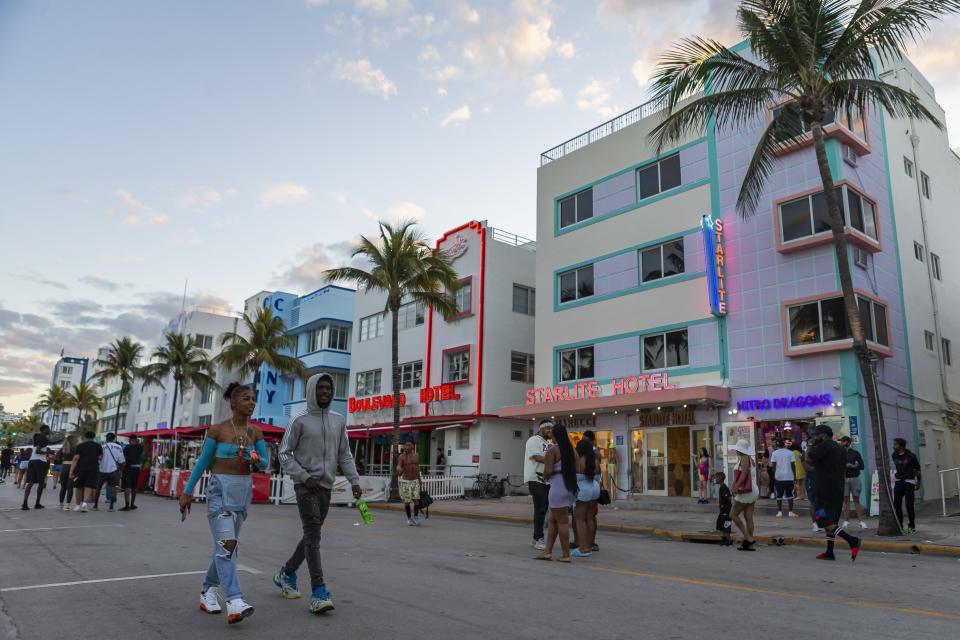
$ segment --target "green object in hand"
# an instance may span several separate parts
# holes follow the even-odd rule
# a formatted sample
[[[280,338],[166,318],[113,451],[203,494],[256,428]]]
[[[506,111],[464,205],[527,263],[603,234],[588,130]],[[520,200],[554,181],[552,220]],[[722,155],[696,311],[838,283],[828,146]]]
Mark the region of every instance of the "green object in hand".
[[[373,522],[373,517],[369,510],[367,503],[361,498],[355,499],[355,505],[359,511],[364,524],[368,525]]]

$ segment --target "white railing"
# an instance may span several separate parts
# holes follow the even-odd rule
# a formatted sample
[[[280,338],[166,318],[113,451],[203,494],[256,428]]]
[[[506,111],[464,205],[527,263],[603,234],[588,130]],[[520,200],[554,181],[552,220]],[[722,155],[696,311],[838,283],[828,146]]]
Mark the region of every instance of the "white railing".
[[[444,475],[442,476],[421,476],[421,485],[422,489],[426,490],[434,500],[441,500],[460,499],[464,497],[465,493],[465,480],[463,476],[455,475]],[[372,477],[378,477],[386,479],[389,485],[390,475],[376,475]]]
[[[956,493],[960,492],[960,467],[955,468],[945,469],[939,471],[939,475],[941,491],[942,510],[942,514],[945,518],[947,515],[947,499],[945,478],[945,474],[951,473],[954,474],[955,483],[953,489],[954,493],[951,493],[951,497]]]

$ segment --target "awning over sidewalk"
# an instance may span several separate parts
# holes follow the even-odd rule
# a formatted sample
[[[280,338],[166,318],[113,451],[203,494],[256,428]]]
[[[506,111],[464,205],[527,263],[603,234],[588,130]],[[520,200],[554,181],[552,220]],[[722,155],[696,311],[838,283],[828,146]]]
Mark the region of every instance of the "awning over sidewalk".
[[[118,433],[119,437],[137,436],[139,438],[158,438],[165,439],[180,438],[185,439],[202,438],[211,425],[203,426],[183,426],[172,429],[157,429],[142,431],[130,431]],[[261,428],[266,442],[278,442],[282,437],[285,430],[284,428],[256,421],[249,422]]]
[[[731,392],[727,387],[704,385],[705,386],[679,387],[670,389],[594,397],[585,397],[502,407],[499,411],[500,418],[525,419],[562,414],[577,414],[633,410],[651,407],[706,403],[722,405],[730,404]]]
[[[406,432],[451,428],[476,424],[478,416],[470,415],[463,415],[459,416],[432,416],[408,418],[401,421],[400,432]],[[376,423],[369,426],[353,425],[348,426],[348,434],[350,438],[360,439],[392,432],[393,423],[389,422]],[[483,417],[491,417],[496,418],[496,416],[479,416]]]

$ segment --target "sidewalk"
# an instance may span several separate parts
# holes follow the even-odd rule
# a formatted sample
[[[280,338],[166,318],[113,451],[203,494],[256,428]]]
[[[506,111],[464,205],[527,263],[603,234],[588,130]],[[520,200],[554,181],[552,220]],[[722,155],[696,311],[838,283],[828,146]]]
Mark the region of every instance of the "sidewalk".
[[[644,535],[674,540],[706,542],[720,540],[714,528],[716,512],[704,513],[665,512],[620,508],[615,503],[601,508],[598,523],[599,530]],[[931,506],[918,510],[918,533],[912,536],[900,537],[879,537],[876,533],[877,518],[868,519],[869,530],[851,529],[851,533],[863,538],[863,550],[896,553],[920,553],[960,557],[960,518],[944,518]],[[485,499],[436,501],[430,509],[431,515],[523,524],[532,524],[532,505],[512,497],[508,500]],[[809,518],[804,511],[797,519],[777,518],[763,514],[755,516],[755,538],[763,544],[771,544],[774,537],[782,536],[785,543],[818,547],[824,546],[824,533],[813,533]],[[402,504],[370,503],[371,508],[402,511]],[[851,522],[855,528],[857,522],[854,517]]]

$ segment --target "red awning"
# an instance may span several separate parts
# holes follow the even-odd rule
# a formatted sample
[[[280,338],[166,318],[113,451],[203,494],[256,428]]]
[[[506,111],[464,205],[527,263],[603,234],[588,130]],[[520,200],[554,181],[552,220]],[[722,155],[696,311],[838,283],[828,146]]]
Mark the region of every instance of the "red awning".
[[[413,418],[409,418],[403,421],[400,427],[401,432],[421,431],[454,426],[469,426],[476,423],[477,416],[468,415],[464,416],[433,416]],[[369,427],[356,425],[348,426],[348,436],[353,439],[363,439],[371,436],[392,433],[393,423],[380,423],[371,425]]]
[[[116,434],[121,437],[125,437],[136,436],[142,438],[158,438],[171,439],[175,437],[180,438],[202,438],[210,425],[202,426],[183,426],[172,429],[156,429],[144,431],[130,431]],[[259,426],[264,435],[264,439],[269,442],[277,442],[281,439],[285,429],[284,428],[256,421],[250,423]]]

